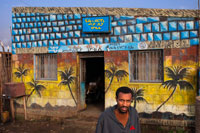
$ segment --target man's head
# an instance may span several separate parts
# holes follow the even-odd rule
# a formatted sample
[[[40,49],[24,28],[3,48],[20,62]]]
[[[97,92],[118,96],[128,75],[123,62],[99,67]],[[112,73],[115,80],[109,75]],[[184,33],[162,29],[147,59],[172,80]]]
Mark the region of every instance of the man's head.
[[[133,93],[131,89],[127,87],[121,87],[117,89],[116,93],[117,109],[118,109],[120,113],[127,113],[128,109],[131,105],[131,103],[133,99]]]

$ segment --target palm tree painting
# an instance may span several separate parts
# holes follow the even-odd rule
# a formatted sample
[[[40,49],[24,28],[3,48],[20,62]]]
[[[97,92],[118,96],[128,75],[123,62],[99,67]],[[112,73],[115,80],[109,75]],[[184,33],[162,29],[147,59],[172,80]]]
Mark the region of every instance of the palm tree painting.
[[[24,64],[23,64],[18,67],[16,72],[14,72],[14,73],[17,78],[21,78],[21,82],[23,82],[23,77],[26,76],[27,76],[28,72],[29,69],[24,68]]]
[[[71,84],[75,81],[76,77],[74,76],[73,75],[74,72],[72,67],[68,67],[70,68],[67,68],[63,71],[59,71],[62,81],[58,84],[58,86],[62,85],[67,86],[75,103],[77,105],[76,99],[75,98],[72,92],[72,90],[70,86],[70,84]]]
[[[41,95],[40,91],[44,89],[45,89],[47,88],[43,85],[39,84],[39,82],[33,79],[32,80],[32,81],[27,83],[32,89],[31,93],[28,95],[27,100],[28,102],[28,98],[34,93],[32,92],[36,92],[39,96],[40,98],[41,96]]]
[[[105,74],[106,76],[110,81],[108,86],[105,91],[105,93],[108,91],[111,85],[114,78],[115,77],[116,77],[118,82],[123,78],[128,76],[128,73],[124,70],[117,69],[119,68],[113,63],[112,63],[109,68],[110,69],[105,70]]]
[[[143,98],[144,94],[144,89],[140,88],[139,89],[135,88],[132,88],[133,93],[134,107],[135,109],[136,107],[136,103],[139,102],[144,102],[148,103],[144,97]]]
[[[188,75],[188,69],[190,68],[183,68],[180,66],[175,66],[171,67],[166,67],[166,73],[169,78],[171,78],[171,80],[168,80],[162,83],[163,88],[167,88],[169,90],[173,89],[173,90],[169,97],[158,107],[156,111],[157,111],[172,97],[176,90],[179,85],[181,91],[182,90],[189,90],[194,89],[192,85],[192,84],[185,80],[183,79],[186,79]]]

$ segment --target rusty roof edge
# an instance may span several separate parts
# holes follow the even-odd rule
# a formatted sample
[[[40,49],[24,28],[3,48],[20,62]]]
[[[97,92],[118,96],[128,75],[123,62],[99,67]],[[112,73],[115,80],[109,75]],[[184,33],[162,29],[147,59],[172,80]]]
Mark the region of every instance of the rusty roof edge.
[[[178,17],[197,17],[198,10],[184,9],[160,9],[142,8],[114,8],[96,7],[13,7],[12,10],[13,13],[22,13],[20,12],[26,13],[30,12],[35,13],[39,12],[42,13],[50,13],[75,14],[95,14],[106,15],[110,15],[123,16],[121,15],[128,16],[144,16],[159,17],[163,16]]]

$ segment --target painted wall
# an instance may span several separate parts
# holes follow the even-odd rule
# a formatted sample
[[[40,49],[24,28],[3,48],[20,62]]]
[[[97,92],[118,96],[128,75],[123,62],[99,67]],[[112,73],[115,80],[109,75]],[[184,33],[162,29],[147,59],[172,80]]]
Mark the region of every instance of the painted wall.
[[[28,74],[24,78],[24,83],[30,82],[34,75],[34,53],[58,53],[58,71],[62,71],[66,68],[72,66],[75,71],[74,76],[78,77],[79,64],[77,62],[76,52],[104,51],[105,66],[105,70],[109,70],[111,65],[115,65],[118,70],[122,70],[129,73],[129,50],[140,50],[163,49],[164,60],[163,64],[164,68],[177,66],[188,68],[188,77],[183,79],[192,85],[193,89],[187,89],[181,90],[178,84],[176,90],[170,100],[163,105],[159,110],[161,112],[171,112],[176,115],[184,113],[189,116],[194,116],[194,110],[195,98],[197,90],[197,74],[198,64],[197,60],[198,54],[197,54],[199,42],[198,35],[198,31],[199,25],[195,18],[183,17],[147,17],[125,16],[110,16],[112,29],[110,33],[105,34],[99,33],[82,33],[82,18],[85,17],[98,16],[98,14],[68,14],[42,13],[38,12],[36,13],[14,12],[12,18],[13,23],[12,28],[12,53],[16,55],[13,56],[13,73],[15,73],[20,65],[23,64],[25,69],[29,69]],[[105,98],[105,106],[107,107],[115,104],[115,90],[121,86],[127,86],[131,88],[143,89],[143,102],[138,102],[136,107],[139,112],[151,113],[157,110],[159,106],[167,99],[172,92],[172,89],[160,87],[162,83],[138,83],[130,82],[129,74],[119,81],[114,77],[113,81],[106,77],[105,80],[105,88],[108,89]],[[75,106],[74,101],[67,87],[58,87],[58,85],[61,81],[61,77],[58,75],[58,81],[40,81],[38,82],[46,87],[40,91],[41,97],[34,93],[29,97],[28,106],[35,103],[43,107],[49,102],[52,106]],[[79,88],[75,84],[70,84],[77,101],[77,93]],[[167,81],[171,80],[164,69],[164,78],[163,83]],[[20,78],[13,77],[13,82],[19,82]],[[31,90],[26,84],[27,94],[30,94]]]

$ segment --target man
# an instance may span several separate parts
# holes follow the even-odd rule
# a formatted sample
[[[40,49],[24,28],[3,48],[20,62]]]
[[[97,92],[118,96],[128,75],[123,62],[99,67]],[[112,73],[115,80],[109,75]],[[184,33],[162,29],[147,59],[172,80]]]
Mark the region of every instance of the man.
[[[96,133],[140,133],[140,128],[138,116],[136,109],[135,110],[132,106],[131,108],[131,104],[133,100],[133,93],[131,89],[127,87],[121,87],[117,89],[116,93],[116,97],[117,105],[115,105],[112,107],[107,108],[101,115],[99,118],[96,128]]]

